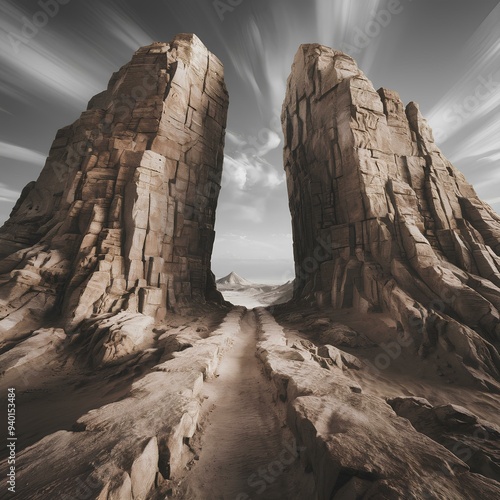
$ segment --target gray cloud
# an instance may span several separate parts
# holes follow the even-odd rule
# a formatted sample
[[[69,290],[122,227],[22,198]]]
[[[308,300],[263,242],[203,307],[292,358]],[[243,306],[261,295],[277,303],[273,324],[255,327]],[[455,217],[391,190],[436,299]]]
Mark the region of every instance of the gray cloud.
[[[499,0],[484,0],[474,3],[467,0],[362,0],[315,0],[307,3],[300,0],[255,0],[240,3],[226,13],[222,22],[211,0],[186,0],[182,2],[131,0],[106,0],[67,1],[34,35],[15,48],[9,35],[23,36],[24,18],[31,20],[41,10],[40,3],[29,0],[4,0],[0,5],[0,73],[1,153],[0,220],[5,220],[23,185],[37,177],[56,130],[76,119],[90,97],[105,88],[111,73],[127,62],[138,47],[154,40],[167,41],[180,32],[195,32],[223,62],[230,100],[224,180],[217,215],[217,237],[213,259],[215,272],[226,274],[233,269],[246,277],[280,280],[293,268],[290,219],[282,165],[279,116],[292,61],[300,43],[322,43],[350,53],[375,84],[397,89],[405,100],[417,100],[437,130],[453,108],[475,94],[479,75],[487,79],[500,68]],[[456,126],[449,126],[439,145],[475,185],[480,195],[499,209],[499,92],[492,92]]]
[[[37,151],[1,141],[0,142],[0,157],[37,164],[45,164],[45,155]]]
[[[19,197],[20,193],[20,192],[11,189],[7,186],[2,183],[0,183],[0,201],[12,203],[15,203]]]
[[[284,182],[284,172],[278,173],[275,168],[262,158],[256,156],[250,157],[245,154],[240,153],[235,159],[226,154],[225,158],[223,178],[223,185],[234,189],[243,190],[252,187],[258,187],[262,189],[273,189]]]

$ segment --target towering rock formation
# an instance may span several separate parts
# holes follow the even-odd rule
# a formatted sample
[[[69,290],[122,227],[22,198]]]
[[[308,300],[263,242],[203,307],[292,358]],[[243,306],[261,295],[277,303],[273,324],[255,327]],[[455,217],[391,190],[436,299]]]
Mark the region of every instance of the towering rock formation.
[[[264,308],[253,312],[234,307],[223,319],[221,310],[205,306],[197,318],[168,316],[153,328],[151,324],[179,301],[203,300],[216,292],[210,269],[214,216],[219,188],[227,99],[220,64],[193,35],[180,35],[168,44],[154,44],[139,50],[131,62],[114,75],[107,91],[95,97],[79,121],[59,132],[39,181],[26,186],[9,222],[0,231],[0,391],[17,403],[15,424],[9,411],[9,456],[0,457],[0,475],[14,485],[18,499],[87,498],[102,500],[160,498],[273,498],[496,499],[500,497],[500,428],[487,419],[497,417],[498,405],[486,389],[500,389],[497,342],[500,303],[499,218],[476,197],[473,190],[441,155],[415,105],[405,111],[397,95],[384,89],[377,94],[349,57],[318,45],[302,47],[297,56],[284,109],[285,155],[294,228],[297,280],[296,299],[314,297],[319,303],[384,312],[362,315],[284,306],[281,327]],[[402,345],[435,359],[425,364],[407,352],[385,377],[372,372],[375,350],[393,334]],[[447,379],[421,377],[422,371],[439,365]],[[61,311],[64,321],[42,323],[43,313]],[[454,382],[451,372],[481,388],[465,390]],[[338,316],[355,317],[361,330],[337,322]],[[208,392],[202,385],[212,378]]]
[[[474,190],[442,154],[433,139],[432,132],[415,103],[404,106],[397,93],[386,89],[376,91],[351,57],[321,45],[303,45],[297,53],[289,80],[282,116],[285,139],[284,157],[293,225],[295,262],[297,273],[295,298],[309,298],[339,308],[355,307],[362,311],[388,311],[401,332],[401,344],[418,350],[422,356],[434,356],[438,365],[451,366],[465,377],[487,387],[498,387],[500,360],[496,347],[500,338],[500,217],[478,198]]]
[[[68,328],[74,328],[90,315],[122,311],[137,312],[160,319],[180,301],[201,300],[216,290],[210,264],[214,235],[214,221],[222,170],[224,138],[228,100],[221,62],[210,53],[195,35],[177,35],[170,43],[156,43],[138,50],[130,62],[113,75],[106,90],[92,98],[87,109],[75,123],[59,130],[39,179],[25,188],[8,221],[0,231],[0,332],[6,339],[28,330],[48,312],[61,310]]]

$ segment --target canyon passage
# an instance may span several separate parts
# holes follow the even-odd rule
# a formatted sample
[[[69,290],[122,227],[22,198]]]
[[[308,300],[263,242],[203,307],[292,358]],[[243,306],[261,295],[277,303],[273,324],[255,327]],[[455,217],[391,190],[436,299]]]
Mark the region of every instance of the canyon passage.
[[[125,499],[346,499],[350,498],[419,499],[497,499],[500,495],[500,355],[500,217],[480,199],[461,173],[444,157],[416,103],[403,104],[396,91],[375,89],[350,56],[319,44],[302,45],[295,56],[283,103],[284,162],[292,221],[296,274],[291,301],[248,310],[224,301],[211,269],[215,219],[223,166],[228,100],[223,65],[194,34],[179,34],[170,43],[156,43],[139,49],[128,64],[112,75],[107,89],[93,97],[79,119],[58,131],[38,180],[27,185],[0,233],[0,356],[2,392],[15,387],[17,404],[16,493],[26,499],[66,498]],[[4,478],[9,468],[6,450],[1,456],[0,472]]]

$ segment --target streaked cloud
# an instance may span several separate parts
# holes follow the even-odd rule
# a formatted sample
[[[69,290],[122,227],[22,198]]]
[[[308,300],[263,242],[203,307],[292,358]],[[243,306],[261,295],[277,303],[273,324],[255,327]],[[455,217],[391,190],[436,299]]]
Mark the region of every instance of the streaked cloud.
[[[242,153],[248,156],[264,157],[266,155],[270,152],[278,148],[282,143],[282,139],[280,135],[269,128],[263,126],[256,135],[244,136],[229,130],[226,133],[226,145],[228,151],[235,151],[239,154]]]
[[[15,203],[18,199],[20,195],[20,192],[16,190],[9,187],[2,183],[0,183],[0,201],[12,203]]]
[[[123,51],[130,55],[141,46],[151,43],[152,37],[144,32],[131,18],[112,2],[87,5],[81,25],[73,31],[71,40],[61,29],[56,29],[58,15],[62,15],[66,6],[61,4],[56,15],[47,17],[38,2],[28,10],[11,1],[5,1],[0,4],[0,63],[3,69],[0,79],[0,91],[14,98],[29,95],[31,100],[39,96],[41,92],[70,104],[77,108],[83,107],[91,96],[101,91],[109,78],[110,68],[114,69],[112,61],[106,58],[108,51],[106,46],[121,46]],[[96,30],[95,24],[101,24],[108,38],[114,38],[117,42],[103,46],[99,43],[102,38],[89,36]],[[46,22],[38,28],[33,22],[36,16],[45,16]]]
[[[129,49],[133,54],[139,47],[151,44],[154,38],[149,34],[129,15],[121,9],[119,4],[101,2],[97,4],[93,4],[92,13],[98,21],[116,40]]]
[[[40,168],[45,164],[46,157],[43,153],[19,146],[12,144],[0,141],[0,157],[31,163],[36,165],[40,165]]]
[[[230,130],[226,130],[226,148],[231,146],[235,146],[240,148],[247,145],[246,141],[243,137],[236,133]]]
[[[499,142],[500,134],[500,122],[496,113],[485,116],[473,124],[476,126],[470,128],[464,138],[461,138],[461,145],[457,150],[449,156],[452,161],[459,161],[472,156],[477,157],[482,160],[489,159],[493,160],[499,157],[500,153],[500,146]]]
[[[264,133],[263,135],[265,138],[262,143],[257,145],[257,156],[261,157],[272,151],[280,146],[282,142],[281,137],[275,132],[268,129],[264,129]]]
[[[468,41],[463,50],[459,53],[458,58],[463,67],[462,76],[437,103],[428,115],[429,122],[434,130],[436,141],[452,152],[451,157],[454,162],[470,156],[490,152],[499,151],[498,139],[500,130],[498,119],[500,107],[500,3],[491,12]]]
[[[366,0],[362,2],[354,2],[350,0],[338,0],[333,2],[329,0],[314,0],[315,8],[318,43],[349,52],[349,46],[357,52],[350,54],[354,57],[362,56],[374,48],[374,39],[380,35],[384,26],[377,22],[378,27],[370,25],[386,2],[379,0]],[[384,25],[392,20],[393,15],[389,13],[383,21]]]
[[[369,61],[373,61],[378,46],[373,36],[365,46],[356,45],[353,35],[358,30],[362,33],[379,12],[383,4],[382,0],[368,0],[361,2],[355,2],[351,0],[316,0],[304,7],[305,11],[304,15],[297,15],[296,10],[291,9],[286,0],[277,0],[269,4],[269,18],[265,21],[257,14],[248,15],[241,27],[238,39],[227,48],[231,62],[234,66],[243,82],[251,88],[263,115],[267,117],[272,116],[279,116],[287,81],[294,56],[299,46],[304,43],[321,43],[340,50],[350,47],[355,47],[358,53],[352,54],[366,68]]]
[[[23,27],[28,19],[34,15],[9,2],[5,2],[0,5],[0,31],[3,35],[0,39],[0,62],[5,69],[1,76],[2,86],[8,93],[15,94],[18,90],[33,96],[43,92],[54,94],[69,101],[81,104],[91,92],[98,92],[99,86],[98,81],[78,63],[84,55],[79,54],[77,58],[62,37],[52,32],[50,28],[50,22],[43,28],[37,29],[36,34],[31,37],[25,37]]]

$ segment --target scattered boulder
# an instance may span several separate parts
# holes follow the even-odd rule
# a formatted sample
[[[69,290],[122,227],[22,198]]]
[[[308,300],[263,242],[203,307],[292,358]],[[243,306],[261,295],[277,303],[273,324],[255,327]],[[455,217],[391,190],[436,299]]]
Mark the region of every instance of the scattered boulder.
[[[352,369],[361,369],[363,365],[361,361],[355,356],[351,354],[345,352],[333,346],[327,344],[318,348],[318,355],[322,357],[331,359],[338,368],[345,369],[343,368]]]
[[[297,439],[303,466],[314,474],[318,499],[380,498],[397,500],[402,498],[431,499],[449,498],[466,500],[470,498],[496,498],[500,493],[500,483],[487,477],[471,473],[467,464],[459,457],[434,440],[418,431],[404,418],[398,417],[389,405],[380,397],[365,393],[348,378],[333,371],[324,370],[313,360],[299,360],[286,356],[287,348],[282,344],[286,334],[263,308],[257,312],[261,325],[262,335],[258,347],[258,357],[262,360],[267,374],[274,384],[278,396],[286,405],[287,423]],[[469,415],[457,417],[456,410],[462,416],[461,410],[448,409],[442,413],[457,419],[470,419]],[[428,401],[415,399],[409,400],[408,405],[419,404],[430,407]]]
[[[130,477],[132,494],[133,498],[147,498],[147,496],[154,484],[158,468],[159,457],[158,444],[156,437],[150,439],[141,455],[136,458],[133,463],[131,469]]]
[[[79,337],[82,342],[82,352],[88,357],[90,365],[96,368],[121,362],[135,353],[144,351],[152,345],[155,337],[151,327],[154,322],[153,317],[135,313],[122,312],[108,317],[99,317],[85,321],[82,325]]]
[[[39,380],[45,370],[54,362],[60,359],[62,353],[67,343],[67,336],[64,330],[55,328],[45,328],[34,332],[9,350],[0,355],[0,374],[6,387],[28,388],[35,380]]]
[[[196,433],[200,412],[200,392],[205,378],[213,376],[223,353],[239,329],[243,310],[235,309],[228,314],[221,326],[208,337],[195,342],[192,348],[179,353],[179,357],[164,362],[133,383],[127,395],[119,400],[90,411],[78,418],[71,431],[59,431],[48,435],[31,446],[18,452],[17,457],[22,466],[16,472],[16,493],[23,498],[46,498],[48,493],[53,498],[77,498],[81,497],[106,499],[150,498],[152,487],[158,483],[159,474],[165,479],[178,476],[191,458],[186,442]],[[6,459],[0,463],[0,474],[5,475],[9,466]]]
[[[376,344],[372,342],[363,334],[354,330],[346,325],[338,323],[334,323],[329,325],[328,329],[322,331],[319,335],[319,341],[325,344],[331,344],[336,346],[340,346],[354,348],[359,348],[372,347]]]

